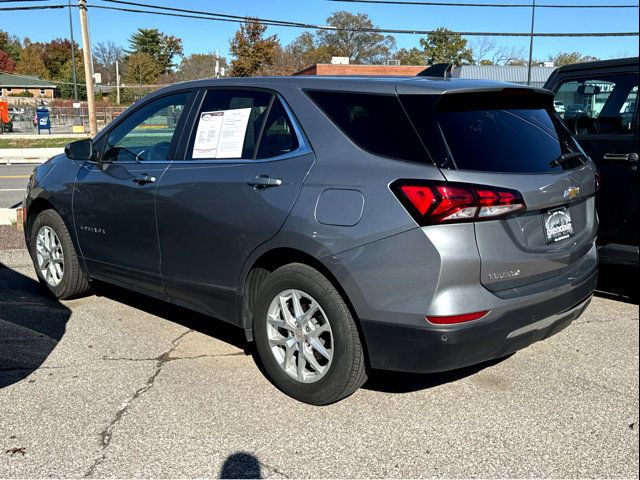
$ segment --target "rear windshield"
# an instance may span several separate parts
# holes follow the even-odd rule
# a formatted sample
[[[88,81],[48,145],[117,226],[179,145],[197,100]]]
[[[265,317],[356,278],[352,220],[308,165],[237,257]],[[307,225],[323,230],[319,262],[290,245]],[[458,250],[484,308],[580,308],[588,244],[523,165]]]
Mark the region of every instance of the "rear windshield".
[[[428,144],[427,137],[434,138],[432,130],[440,128],[456,169],[516,173],[541,173],[557,171],[576,166],[580,160],[559,166],[552,162],[562,154],[568,152],[567,146],[571,144],[547,109],[533,101],[519,102],[497,102],[503,104],[499,105],[484,102],[471,102],[466,105],[456,101],[443,108],[436,106],[435,113],[425,114],[434,110],[433,99],[425,99],[423,103],[418,96],[411,96],[410,101],[403,96],[403,102],[411,119],[420,133]]]
[[[306,92],[336,125],[354,142],[363,149],[375,154],[403,160],[432,163],[426,151],[403,109],[397,96],[348,92],[320,91],[308,91]]]

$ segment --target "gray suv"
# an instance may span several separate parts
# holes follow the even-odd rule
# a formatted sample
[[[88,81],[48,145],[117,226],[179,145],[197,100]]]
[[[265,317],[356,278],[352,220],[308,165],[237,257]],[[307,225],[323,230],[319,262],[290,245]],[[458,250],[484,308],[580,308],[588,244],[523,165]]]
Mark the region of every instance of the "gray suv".
[[[245,329],[274,385],[292,397],[315,405],[339,401],[362,385],[372,369],[437,372],[499,358],[560,331],[585,310],[597,281],[595,168],[554,113],[553,95],[543,90],[489,82],[428,78],[349,78],[295,77],[208,80],[171,86],[141,99],[92,140],[77,141],[33,172],[24,203],[26,239],[39,279],[60,299],[86,295],[93,280],[105,281],[204,313]]]

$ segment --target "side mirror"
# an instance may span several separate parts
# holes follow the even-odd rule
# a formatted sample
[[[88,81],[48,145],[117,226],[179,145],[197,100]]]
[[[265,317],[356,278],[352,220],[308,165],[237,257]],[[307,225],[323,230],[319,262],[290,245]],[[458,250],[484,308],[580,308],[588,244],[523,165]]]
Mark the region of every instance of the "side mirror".
[[[91,139],[85,139],[72,142],[66,145],[64,150],[66,155],[69,159],[76,160],[91,160],[93,155],[93,143]]]

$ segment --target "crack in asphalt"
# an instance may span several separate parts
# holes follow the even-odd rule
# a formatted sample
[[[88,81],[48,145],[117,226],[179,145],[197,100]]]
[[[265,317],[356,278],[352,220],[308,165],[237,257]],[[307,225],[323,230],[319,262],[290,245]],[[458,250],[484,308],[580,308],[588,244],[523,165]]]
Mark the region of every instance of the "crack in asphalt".
[[[137,399],[152,388],[164,365],[171,360],[170,354],[175,350],[182,339],[188,334],[194,331],[189,329],[172,341],[170,349],[157,357],[149,360],[155,360],[156,364],[153,373],[149,376],[144,385],[135,391],[132,396],[125,400],[110,422],[99,434],[101,451],[101,455],[97,457],[84,475],[85,479],[92,477],[96,470],[106,459],[106,455],[105,451],[109,446],[113,435],[113,431],[116,426]]]
[[[244,351],[239,351],[239,352],[220,354],[203,354],[195,356],[171,357],[167,358],[164,363],[168,363],[173,361],[184,360],[189,360],[201,358],[212,358],[234,356],[242,356],[246,355]],[[157,357],[153,358],[143,358],[121,357],[102,357],[101,360],[106,361],[125,361],[138,362],[155,361],[159,359]]]
[[[258,462],[261,467],[262,468],[272,472],[278,475],[280,475],[287,479],[291,478],[293,478],[276,468],[271,466],[260,460],[258,460]]]

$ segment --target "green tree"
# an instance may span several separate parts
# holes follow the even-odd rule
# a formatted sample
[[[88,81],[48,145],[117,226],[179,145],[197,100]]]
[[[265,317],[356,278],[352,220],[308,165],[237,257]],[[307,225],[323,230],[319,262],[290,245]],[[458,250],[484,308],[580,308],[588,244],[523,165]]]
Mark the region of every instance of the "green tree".
[[[62,98],[73,98],[74,94],[73,75],[73,67],[72,60],[69,59],[60,70],[58,79],[61,81],[58,84],[60,94]],[[84,71],[84,66],[82,57],[76,50],[76,68],[78,96],[78,100],[86,100],[86,87]]]
[[[22,45],[19,38],[4,31],[0,29],[0,51],[4,52],[12,59],[14,63],[18,63],[20,56],[20,52],[22,48]]]
[[[309,32],[304,32],[283,49],[284,57],[292,72],[297,71],[314,64],[321,63],[328,63],[331,59],[331,52],[329,46],[319,44],[313,34]]]
[[[176,73],[176,77],[178,81],[186,81],[214,77],[216,73],[215,71],[216,61],[218,62],[219,73],[222,68],[226,70],[228,66],[225,58],[221,57],[217,59],[215,55],[211,54],[194,54],[183,58]]]
[[[399,60],[401,65],[426,65],[426,57],[423,51],[415,47],[409,49],[399,49],[395,56],[395,59]]]
[[[468,64],[473,62],[473,57],[472,50],[467,47],[468,42],[462,36],[443,27],[440,27],[434,32],[419,40],[422,47],[428,64],[445,63],[452,63],[456,65]]]
[[[231,67],[230,76],[243,77],[258,75],[263,70],[272,65],[275,59],[276,49],[280,44],[276,35],[263,37],[267,27],[260,22],[251,18],[247,18],[245,22],[240,25],[240,29],[236,32],[230,43],[230,51],[234,58],[231,63]]]
[[[162,73],[162,68],[153,58],[150,54],[144,53],[135,53],[128,56],[125,61],[123,77],[123,81],[128,84],[141,84],[145,85],[155,83]]]
[[[318,30],[316,34],[316,44],[326,48],[331,56],[340,56],[349,57],[351,63],[360,64],[369,64],[380,63],[389,58],[397,45],[393,36],[385,36],[379,33],[366,31],[375,28],[367,14],[354,14],[344,11],[338,11],[328,17],[326,21],[328,25],[336,28],[336,30]]]
[[[50,74],[43,61],[43,55],[44,49],[42,43],[33,43],[26,39],[25,38],[24,47],[21,51],[19,59],[16,65],[15,72],[21,74],[37,76],[41,78],[46,79],[50,77]]]
[[[579,63],[595,61],[599,58],[587,55],[583,55],[578,52],[571,52],[569,53],[561,52],[556,55],[549,57],[549,60],[553,62],[556,66],[560,66],[572,64]]]
[[[148,54],[159,67],[162,73],[167,73],[171,72],[174,66],[173,59],[176,56],[181,56],[183,53],[182,41],[180,38],[162,33],[157,29],[151,29],[139,28],[129,39],[130,47],[128,54],[136,54],[141,53]]]

